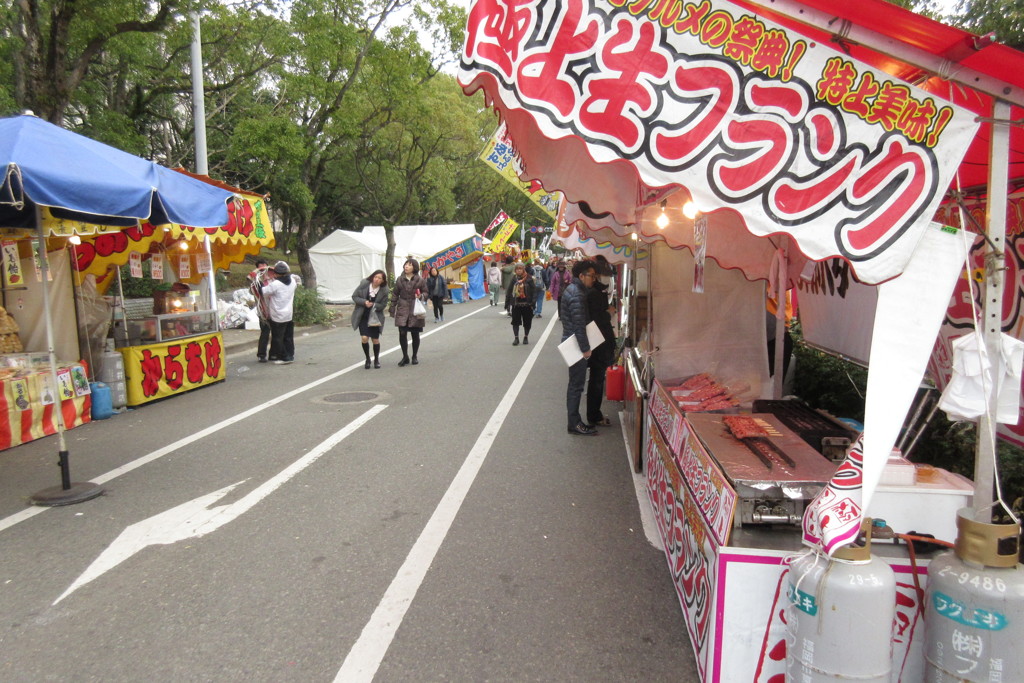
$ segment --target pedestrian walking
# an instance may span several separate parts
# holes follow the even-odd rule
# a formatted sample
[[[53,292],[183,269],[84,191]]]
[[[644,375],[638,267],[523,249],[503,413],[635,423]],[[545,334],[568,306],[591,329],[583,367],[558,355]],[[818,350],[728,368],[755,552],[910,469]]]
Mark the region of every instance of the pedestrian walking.
[[[488,271],[488,284],[490,292],[490,306],[497,306],[501,291],[502,277],[501,269],[496,262],[492,262]]]
[[[436,267],[430,267],[427,279],[427,289],[433,308],[435,323],[439,322],[443,322],[444,304],[444,300],[448,292],[446,278],[440,274]]]
[[[591,425],[583,422],[580,412],[580,404],[587,376],[588,360],[592,354],[585,327],[590,322],[588,318],[587,297],[590,283],[595,280],[595,266],[592,261],[582,260],[573,265],[571,282],[561,294],[559,301],[559,316],[563,327],[562,342],[574,335],[584,358],[569,366],[569,375],[566,398],[568,433],[572,435],[597,435],[597,430]]]
[[[520,326],[524,333],[523,343],[528,345],[535,302],[534,278],[528,273],[525,264],[520,263],[515,265],[513,279],[506,294],[506,300],[511,302],[510,306],[511,314],[511,322],[514,334],[513,346],[519,345],[520,341],[519,336]]]
[[[420,342],[420,333],[425,324],[426,307],[424,301],[427,295],[427,281],[419,273],[419,263],[414,259],[409,258],[403,265],[403,272],[395,280],[389,312],[399,330],[403,359],[397,364],[401,367],[411,364],[417,365]],[[412,355],[410,360],[408,344],[408,336],[412,337]]]
[[[572,275],[565,262],[560,260],[557,264],[555,270],[551,275],[549,283],[549,289],[553,301],[555,301],[560,314],[562,309],[557,303],[560,299],[562,293],[572,280]]]
[[[257,361],[263,363],[268,362],[267,350],[271,335],[269,319],[269,311],[267,303],[263,296],[263,287],[268,280],[266,272],[269,267],[268,260],[259,257],[255,262],[256,268],[248,274],[249,288],[255,300],[255,307],[258,319],[260,331],[257,350]],[[268,360],[276,360],[274,357]]]
[[[291,273],[288,264],[279,260],[267,273],[270,279],[263,287],[264,300],[267,302],[271,334],[270,355],[276,364],[291,364],[294,360],[294,340],[293,305],[297,282]]]
[[[357,329],[360,334],[362,347],[366,359],[364,368],[371,369],[370,350],[371,341],[373,348],[373,367],[377,369],[381,367],[379,360],[380,344],[379,338],[384,319],[384,312],[389,300],[389,289],[387,285],[387,276],[383,270],[377,270],[372,273],[357,286],[352,295],[354,307],[351,324],[353,329]]]
[[[532,265],[535,291],[535,303],[533,312],[534,318],[542,318],[541,314],[544,300],[546,295],[545,270],[544,265],[538,261]]]
[[[504,259],[504,264],[501,269],[502,277],[502,281],[501,285],[502,291],[506,293],[503,310],[500,315],[510,315],[510,311],[511,303],[507,297],[507,293],[509,285],[513,279],[515,266],[513,256],[505,254]]]

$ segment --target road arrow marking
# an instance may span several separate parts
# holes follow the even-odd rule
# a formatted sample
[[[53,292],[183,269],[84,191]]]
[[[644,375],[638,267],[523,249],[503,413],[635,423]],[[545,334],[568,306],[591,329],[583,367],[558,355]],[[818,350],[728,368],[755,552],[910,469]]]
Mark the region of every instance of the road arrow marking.
[[[388,406],[376,405],[327,439],[301,458],[236,502],[215,507],[209,507],[247,480],[240,481],[177,506],[127,527],[53,604],[54,606],[80,587],[95,579],[150,545],[171,544],[185,539],[201,537],[234,520],[315,461]]]

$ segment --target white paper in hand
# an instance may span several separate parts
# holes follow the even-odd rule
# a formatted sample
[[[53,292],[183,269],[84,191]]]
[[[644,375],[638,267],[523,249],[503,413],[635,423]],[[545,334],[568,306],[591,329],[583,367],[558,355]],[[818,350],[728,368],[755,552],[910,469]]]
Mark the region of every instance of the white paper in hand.
[[[567,365],[571,366],[583,359],[583,355],[574,334],[564,341],[560,343],[557,347]],[[604,337],[595,322],[591,321],[586,327],[586,331],[591,350],[595,349],[597,346],[605,341]]]

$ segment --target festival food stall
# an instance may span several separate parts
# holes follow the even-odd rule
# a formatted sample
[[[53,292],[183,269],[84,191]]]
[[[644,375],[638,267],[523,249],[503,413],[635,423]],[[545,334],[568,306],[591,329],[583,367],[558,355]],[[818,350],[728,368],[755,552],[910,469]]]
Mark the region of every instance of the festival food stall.
[[[52,390],[61,385],[51,308],[63,298],[50,296],[50,283],[60,275],[52,272],[42,214],[46,209],[56,218],[129,228],[146,219],[156,224],[176,223],[203,227],[224,225],[227,220],[227,202],[231,193],[53,125],[29,114],[0,120],[0,163],[5,169],[0,184],[0,223],[11,244],[4,244],[5,254],[20,250],[34,238],[41,306],[26,310],[36,320],[41,307]],[[63,505],[87,500],[102,493],[102,488],[88,482],[72,483],[69,470],[69,455],[64,434],[68,423],[62,410],[51,410],[56,422],[62,485],[37,492],[30,499],[39,505]],[[6,259],[11,264],[23,254]],[[72,368],[71,385],[76,385]],[[30,393],[26,401],[35,399]]]
[[[565,0],[533,4],[478,0],[471,7],[459,80],[467,95],[482,89],[524,160],[525,176],[566,195],[565,223],[587,235],[619,245],[646,242],[651,255],[636,371],[630,373],[634,392],[652,392],[641,435],[648,487],[701,676],[714,681],[758,680],[826,673],[863,678],[921,680],[925,670],[975,669],[988,680],[1021,673],[1013,648],[993,648],[994,631],[1022,635],[1017,606],[1007,608],[987,633],[973,602],[936,593],[929,602],[931,637],[922,643],[923,578],[929,561],[914,562],[906,546],[871,545],[892,579],[858,574],[859,585],[886,587],[889,617],[831,640],[795,633],[804,618],[823,618],[813,598],[813,565],[794,575],[785,565],[799,557],[840,569],[839,556],[856,544],[926,366],[972,239],[932,220],[952,183],[986,183],[988,196],[1005,196],[1008,156],[1019,157],[1019,133],[1008,125],[1012,105],[1023,106],[1024,56],[877,0],[782,2],[627,3],[620,0]],[[767,370],[764,309],[767,289],[784,293],[828,259],[842,259],[856,279],[878,291],[871,335],[864,429],[838,466],[794,438],[791,427],[753,410],[754,401],[779,397]],[[987,300],[1001,301],[1002,209],[991,202],[987,214],[991,244]],[[991,499],[991,468],[960,498],[973,501],[976,524]],[[832,658],[830,647],[867,640],[881,631],[884,648]],[[753,422],[733,428],[721,416],[739,411]],[[692,385],[703,372],[715,389]]]
[[[437,268],[439,273],[446,269],[454,276],[449,278],[448,289],[453,303],[461,303],[465,300],[483,298],[483,270],[481,258],[483,254],[483,241],[481,236],[475,235],[450,246],[423,260],[421,270],[428,273],[431,268]],[[467,270],[469,276],[466,282],[456,279],[462,268]]]
[[[225,378],[222,337],[219,330],[215,293],[209,281],[214,273],[274,245],[274,238],[264,197],[197,176],[202,181],[232,192],[226,225],[215,228],[199,228],[173,223],[157,226],[144,221],[134,228],[117,229],[45,215],[44,223],[50,236],[60,240],[76,234],[81,243],[69,246],[74,256],[73,266],[79,277],[94,276],[97,293],[118,292],[119,268],[129,264],[133,277],[143,277],[142,262],[149,262],[149,277],[158,281],[174,280],[175,284],[166,291],[154,291],[154,298],[135,301],[114,295],[112,338],[116,349],[122,354],[126,382],[127,406],[137,406],[156,399],[176,395]]]

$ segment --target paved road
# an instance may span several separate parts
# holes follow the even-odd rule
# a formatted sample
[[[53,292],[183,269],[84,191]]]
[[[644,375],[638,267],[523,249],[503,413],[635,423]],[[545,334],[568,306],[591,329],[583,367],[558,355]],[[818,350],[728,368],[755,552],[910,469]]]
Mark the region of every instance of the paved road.
[[[481,301],[448,307],[447,324],[427,326],[418,366],[398,368],[397,333],[386,328],[382,370],[364,370],[357,335],[347,327],[299,338],[295,365],[256,364],[251,350],[229,355],[228,381],[67,432],[74,480],[102,481],[108,493],[90,502],[61,508],[27,508],[26,496],[59,483],[54,437],[0,452],[0,681],[696,681],[693,657],[664,558],[647,537],[617,420],[598,437],[570,437],[564,430],[565,370],[554,347],[559,337],[548,312],[526,346],[512,347],[508,321]]]

